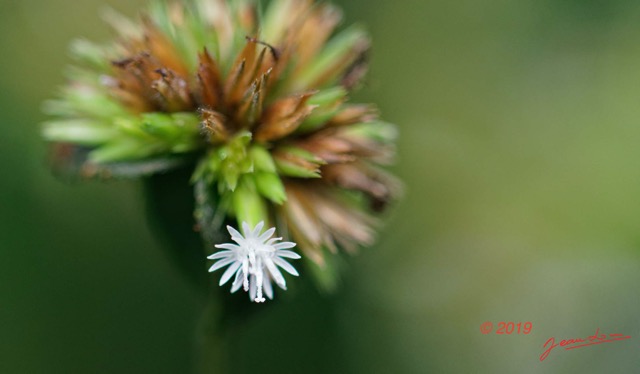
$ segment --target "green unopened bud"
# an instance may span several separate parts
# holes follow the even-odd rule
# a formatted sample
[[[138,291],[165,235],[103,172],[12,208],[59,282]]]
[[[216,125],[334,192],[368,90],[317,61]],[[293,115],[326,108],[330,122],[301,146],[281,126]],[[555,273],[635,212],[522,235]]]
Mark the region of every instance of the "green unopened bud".
[[[241,175],[252,171],[253,165],[252,160],[247,155],[247,146],[251,140],[251,134],[247,132],[238,135],[227,145],[218,150],[218,155],[221,161],[221,179],[226,184],[226,188],[233,192],[236,188]]]
[[[253,174],[256,184],[257,188],[261,195],[265,197],[275,203],[281,205],[286,199],[286,194],[283,183],[278,175],[274,173],[264,172],[257,172]]]
[[[234,152],[241,152],[244,154],[248,145],[251,141],[253,135],[249,132],[242,132],[235,136],[235,137],[230,143],[229,141],[228,147]]]
[[[240,175],[240,171],[235,163],[224,163],[222,170],[222,177],[224,182],[229,190],[233,191],[236,189],[237,185]]]
[[[254,145],[249,151],[251,159],[253,163],[255,171],[259,171],[268,172],[272,173],[276,171],[276,167],[273,159],[269,152],[263,147],[259,145]]]
[[[267,208],[264,200],[258,192],[254,182],[249,176],[243,176],[239,182],[236,189],[233,191],[232,200],[232,206],[238,223],[246,222],[253,226],[262,221],[268,221]]]

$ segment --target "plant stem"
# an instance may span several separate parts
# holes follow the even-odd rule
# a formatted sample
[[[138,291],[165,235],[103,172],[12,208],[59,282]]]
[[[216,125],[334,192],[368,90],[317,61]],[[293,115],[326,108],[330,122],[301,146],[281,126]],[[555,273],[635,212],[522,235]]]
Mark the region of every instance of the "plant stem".
[[[205,307],[199,324],[196,338],[197,342],[196,369],[196,373],[203,374],[221,374],[228,373],[230,369],[229,361],[230,347],[229,340],[228,325],[224,323],[224,311],[221,305],[220,295],[210,295]]]

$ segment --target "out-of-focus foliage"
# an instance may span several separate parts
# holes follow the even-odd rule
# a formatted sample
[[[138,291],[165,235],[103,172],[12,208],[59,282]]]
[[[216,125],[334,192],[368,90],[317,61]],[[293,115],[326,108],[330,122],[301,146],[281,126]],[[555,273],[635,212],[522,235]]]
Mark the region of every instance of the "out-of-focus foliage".
[[[374,45],[369,83],[354,99],[378,103],[385,118],[400,125],[398,172],[407,185],[407,194],[380,239],[380,244],[349,262],[350,273],[337,297],[320,297],[309,284],[301,284],[231,337],[238,374],[256,371],[370,373],[480,372],[569,373],[637,370],[640,299],[640,170],[640,108],[637,104],[640,90],[640,3],[629,1],[421,1],[343,0],[347,20],[367,23]],[[109,35],[98,15],[105,1],[0,1],[0,98],[1,148],[0,167],[0,373],[183,373],[192,359],[193,337],[200,311],[199,298],[160,250],[161,242],[147,229],[140,186],[123,182],[117,187],[99,184],[65,185],[48,174],[37,124],[43,120],[39,105],[61,81],[68,41],[80,35],[96,41]],[[548,337],[568,338],[592,335],[599,326],[603,332],[630,334],[632,340],[555,353],[542,363],[537,360]],[[531,321],[534,326],[530,335],[481,335],[478,327],[485,321]],[[133,14],[144,2],[106,1],[123,13]]]

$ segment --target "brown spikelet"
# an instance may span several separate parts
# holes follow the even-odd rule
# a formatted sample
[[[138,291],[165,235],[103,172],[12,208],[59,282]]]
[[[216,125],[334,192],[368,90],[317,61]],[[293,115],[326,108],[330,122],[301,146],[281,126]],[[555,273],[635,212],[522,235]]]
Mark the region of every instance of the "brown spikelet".
[[[263,104],[267,91],[267,84],[269,77],[269,70],[263,75],[254,81],[250,88],[246,93],[240,104],[235,116],[235,121],[245,127],[251,127],[262,116],[263,110]]]
[[[348,163],[327,165],[322,168],[323,179],[328,183],[347,189],[360,191],[366,194],[370,201],[370,205],[374,210],[378,211],[384,208],[395,196],[393,189],[394,183],[382,172],[369,167],[361,162]]]
[[[188,75],[188,70],[172,43],[164,35],[153,23],[148,17],[142,16],[144,31],[144,44],[141,49],[141,51],[148,51],[149,54],[153,55],[160,65],[175,72],[178,75],[184,77]]]
[[[198,70],[198,78],[200,86],[200,93],[202,104],[207,107],[213,109],[220,109],[223,102],[224,94],[220,69],[217,62],[210,55],[206,48],[198,56],[199,61]]]
[[[172,70],[162,68],[155,71],[161,77],[151,82],[151,87],[159,93],[162,100],[162,107],[164,112],[175,112],[186,111],[192,109],[194,105],[189,88],[186,81],[175,74]]]
[[[333,117],[327,124],[328,127],[341,126],[346,126],[357,123],[364,123],[372,121],[376,119],[378,115],[377,109],[371,105],[365,104],[351,104],[346,106]]]
[[[306,105],[309,99],[315,92],[307,92],[302,94],[288,97],[278,100],[266,109],[261,119],[260,124],[256,129],[255,135],[257,140],[262,141],[269,141],[281,138],[292,133],[315,108],[313,105]]]
[[[341,12],[336,8],[328,4],[321,4],[313,12],[314,16],[309,17],[308,21],[303,23],[300,28],[295,46],[298,59],[297,71],[309,63],[313,58],[322,48],[331,34],[342,18]]]
[[[359,243],[367,245],[372,243],[374,239],[373,231],[370,226],[375,224],[375,220],[357,210],[352,209],[339,198],[324,187],[317,185],[288,181],[285,185],[289,199],[288,203],[283,209],[283,215],[294,235],[297,239],[307,244],[305,248],[305,254],[321,265],[323,264],[322,247],[334,251],[337,245],[350,252],[356,252]]]
[[[202,132],[205,136],[208,142],[212,144],[218,144],[227,141],[230,136],[230,130],[227,128],[228,124],[224,116],[221,114],[212,110],[202,108],[200,111],[202,118]]]

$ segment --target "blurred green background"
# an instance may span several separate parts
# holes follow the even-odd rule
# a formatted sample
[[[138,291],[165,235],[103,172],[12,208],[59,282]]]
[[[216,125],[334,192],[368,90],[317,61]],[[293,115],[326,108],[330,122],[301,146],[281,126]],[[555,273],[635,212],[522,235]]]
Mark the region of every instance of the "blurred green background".
[[[367,23],[375,42],[369,81],[354,100],[378,102],[385,118],[401,126],[397,172],[406,183],[406,193],[376,245],[353,260],[340,293],[330,297],[320,295],[304,281],[296,294],[264,309],[230,338],[235,373],[473,373],[565,373],[636,372],[640,366],[640,33],[640,2],[616,0],[492,0],[430,1],[343,0],[347,21]],[[98,14],[107,5],[132,16],[144,1],[0,0],[0,255],[0,373],[188,373],[194,357],[194,339],[203,301],[173,266],[147,224],[139,182],[65,184],[52,177],[45,165],[46,149],[39,136],[42,103],[62,83],[69,42],[77,36],[106,41],[110,34]],[[588,337],[599,327],[602,332],[632,335],[630,340],[553,353],[543,362],[538,361],[546,339]],[[533,322],[530,335],[482,335],[478,327],[485,321]]]

